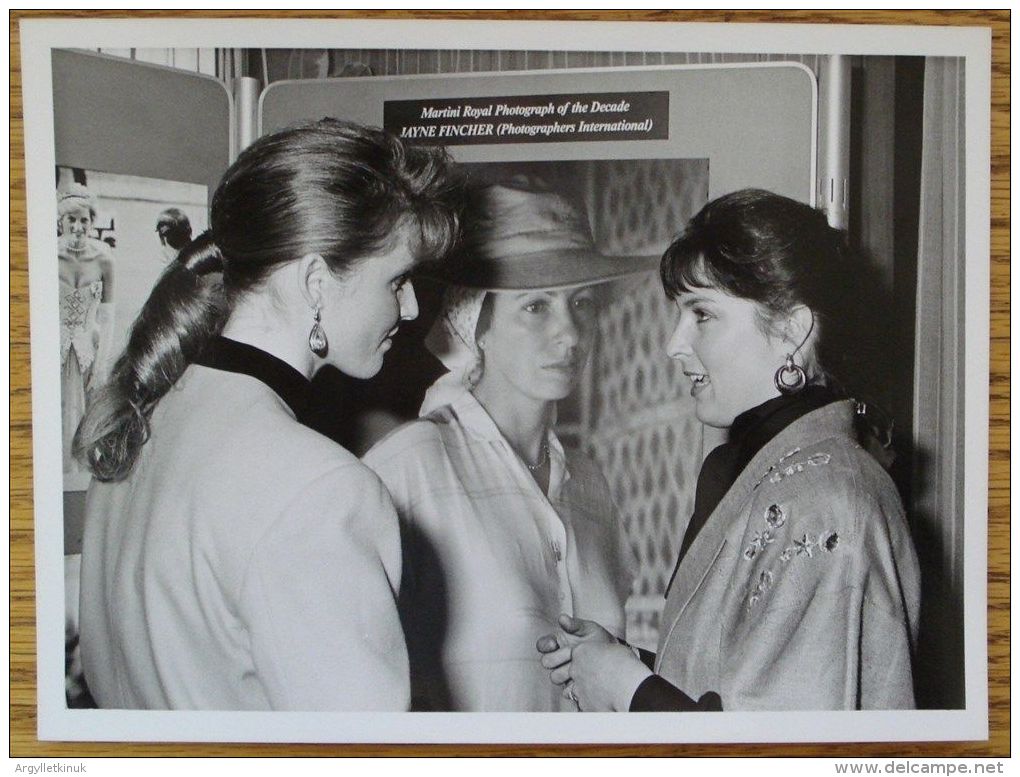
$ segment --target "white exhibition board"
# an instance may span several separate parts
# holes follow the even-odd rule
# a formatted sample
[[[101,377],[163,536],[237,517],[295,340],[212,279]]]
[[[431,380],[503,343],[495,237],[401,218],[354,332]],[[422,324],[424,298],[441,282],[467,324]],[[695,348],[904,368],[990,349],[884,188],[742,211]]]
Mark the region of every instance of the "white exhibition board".
[[[422,110],[445,102],[453,114],[460,104],[460,115],[422,124],[495,124],[490,138],[447,136],[441,139],[459,162],[592,159],[693,158],[710,160],[710,198],[750,185],[813,203],[817,117],[817,88],[814,74],[801,63],[771,63],[548,71],[430,76],[365,77],[275,82],[261,95],[260,131],[271,132],[297,120],[333,116],[369,125],[384,126],[388,103],[391,116],[398,104],[428,103]],[[521,126],[530,120],[519,113],[511,116],[505,106],[582,103],[618,106],[622,100],[633,105],[648,93],[667,95],[668,113],[658,116],[649,136],[666,132],[665,138],[616,140],[610,130],[597,139],[574,141],[568,132],[551,135],[499,135],[499,126],[508,116]],[[558,114],[531,117],[532,124],[593,122],[603,124],[632,118],[636,124],[648,114],[630,117],[627,110]],[[501,116],[466,117],[465,105],[484,108],[486,102],[505,107]]]

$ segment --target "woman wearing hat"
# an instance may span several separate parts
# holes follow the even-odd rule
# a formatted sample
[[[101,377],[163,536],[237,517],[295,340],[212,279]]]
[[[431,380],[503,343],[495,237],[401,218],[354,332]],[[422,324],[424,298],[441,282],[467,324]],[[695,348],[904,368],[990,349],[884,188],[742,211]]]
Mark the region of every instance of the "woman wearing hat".
[[[829,227],[824,214],[805,204],[761,190],[743,190],[708,203],[662,257],[661,275],[667,295],[677,304],[679,322],[666,348],[689,379],[699,421],[728,433],[728,441],[708,454],[698,479],[694,508],[666,594],[657,654],[638,657],[597,624],[564,616],[560,629],[537,644],[553,680],[586,711],[781,710],[901,709],[913,707],[912,656],[916,643],[920,597],[918,561],[896,487],[877,460],[862,447],[861,407],[840,389],[856,377],[844,364],[854,333],[846,302],[860,281],[846,257],[841,233]]]
[[[58,260],[60,295],[61,394],[62,408],[63,471],[68,485],[73,486],[78,479],[82,490],[87,485],[88,474],[72,456],[72,442],[75,431],[85,411],[87,397],[105,380],[107,356],[113,317],[113,268],[110,247],[90,234],[97,215],[96,198],[85,185],[74,183],[57,192],[58,218]]]
[[[411,663],[414,708],[477,711],[549,711],[577,709],[552,686],[535,658],[534,644],[563,611],[602,621],[613,634],[624,635],[624,603],[630,588],[629,555],[605,479],[591,460],[562,446],[554,431],[557,401],[567,397],[578,384],[596,334],[597,306],[594,285],[650,268],[649,262],[606,258],[595,252],[584,217],[561,196],[516,185],[486,187],[476,200],[478,216],[467,237],[467,259],[425,344],[450,370],[428,391],[418,419],[390,434],[364,457],[393,495],[402,524],[404,568],[401,608]]]

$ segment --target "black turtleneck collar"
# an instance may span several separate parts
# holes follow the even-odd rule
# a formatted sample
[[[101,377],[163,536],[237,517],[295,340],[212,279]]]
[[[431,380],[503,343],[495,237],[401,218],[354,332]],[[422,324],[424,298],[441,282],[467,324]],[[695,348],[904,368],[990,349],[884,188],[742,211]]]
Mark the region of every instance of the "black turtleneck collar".
[[[311,400],[311,382],[296,369],[284,361],[254,346],[221,336],[215,336],[194,363],[210,368],[247,375],[261,381],[275,392],[290,408],[299,422],[305,423],[309,412]]]
[[[697,481],[694,510],[681,544],[675,569],[666,590],[666,594],[687,551],[718,505],[751,460],[762,448],[789,425],[807,413],[841,399],[834,391],[825,386],[809,385],[797,394],[776,397],[748,410],[736,417],[730,428],[728,441],[712,450],[706,458]]]
[[[737,416],[731,427],[727,445],[733,445],[739,449],[737,460],[738,468],[733,474],[734,481],[755,454],[780,432],[803,415],[840,399],[834,391],[823,385],[810,385],[795,394],[776,397]]]

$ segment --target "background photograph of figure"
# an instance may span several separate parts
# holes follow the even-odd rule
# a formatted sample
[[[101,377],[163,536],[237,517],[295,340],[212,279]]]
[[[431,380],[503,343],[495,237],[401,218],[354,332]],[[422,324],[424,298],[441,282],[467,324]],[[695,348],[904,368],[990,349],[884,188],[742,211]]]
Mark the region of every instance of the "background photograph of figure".
[[[192,232],[202,232],[207,222],[207,194],[205,186],[59,166],[56,171],[59,246],[62,431],[66,624],[68,703],[77,703],[83,692],[77,665],[78,581],[85,493],[91,475],[72,455],[73,438],[89,397],[105,382],[115,360],[126,344],[130,327],[155,282],[175,254],[173,244]]]

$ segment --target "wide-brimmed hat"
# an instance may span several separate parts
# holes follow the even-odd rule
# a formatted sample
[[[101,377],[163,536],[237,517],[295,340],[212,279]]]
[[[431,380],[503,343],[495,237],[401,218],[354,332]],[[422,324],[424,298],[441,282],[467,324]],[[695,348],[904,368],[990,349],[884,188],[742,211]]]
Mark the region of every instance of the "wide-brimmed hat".
[[[659,262],[659,256],[607,256],[596,250],[587,219],[584,214],[561,194],[543,189],[531,181],[516,179],[511,183],[489,185],[476,191],[469,205],[464,241],[458,260],[435,271],[444,281],[470,288],[515,291],[538,289],[555,290],[611,281],[656,269]]]

